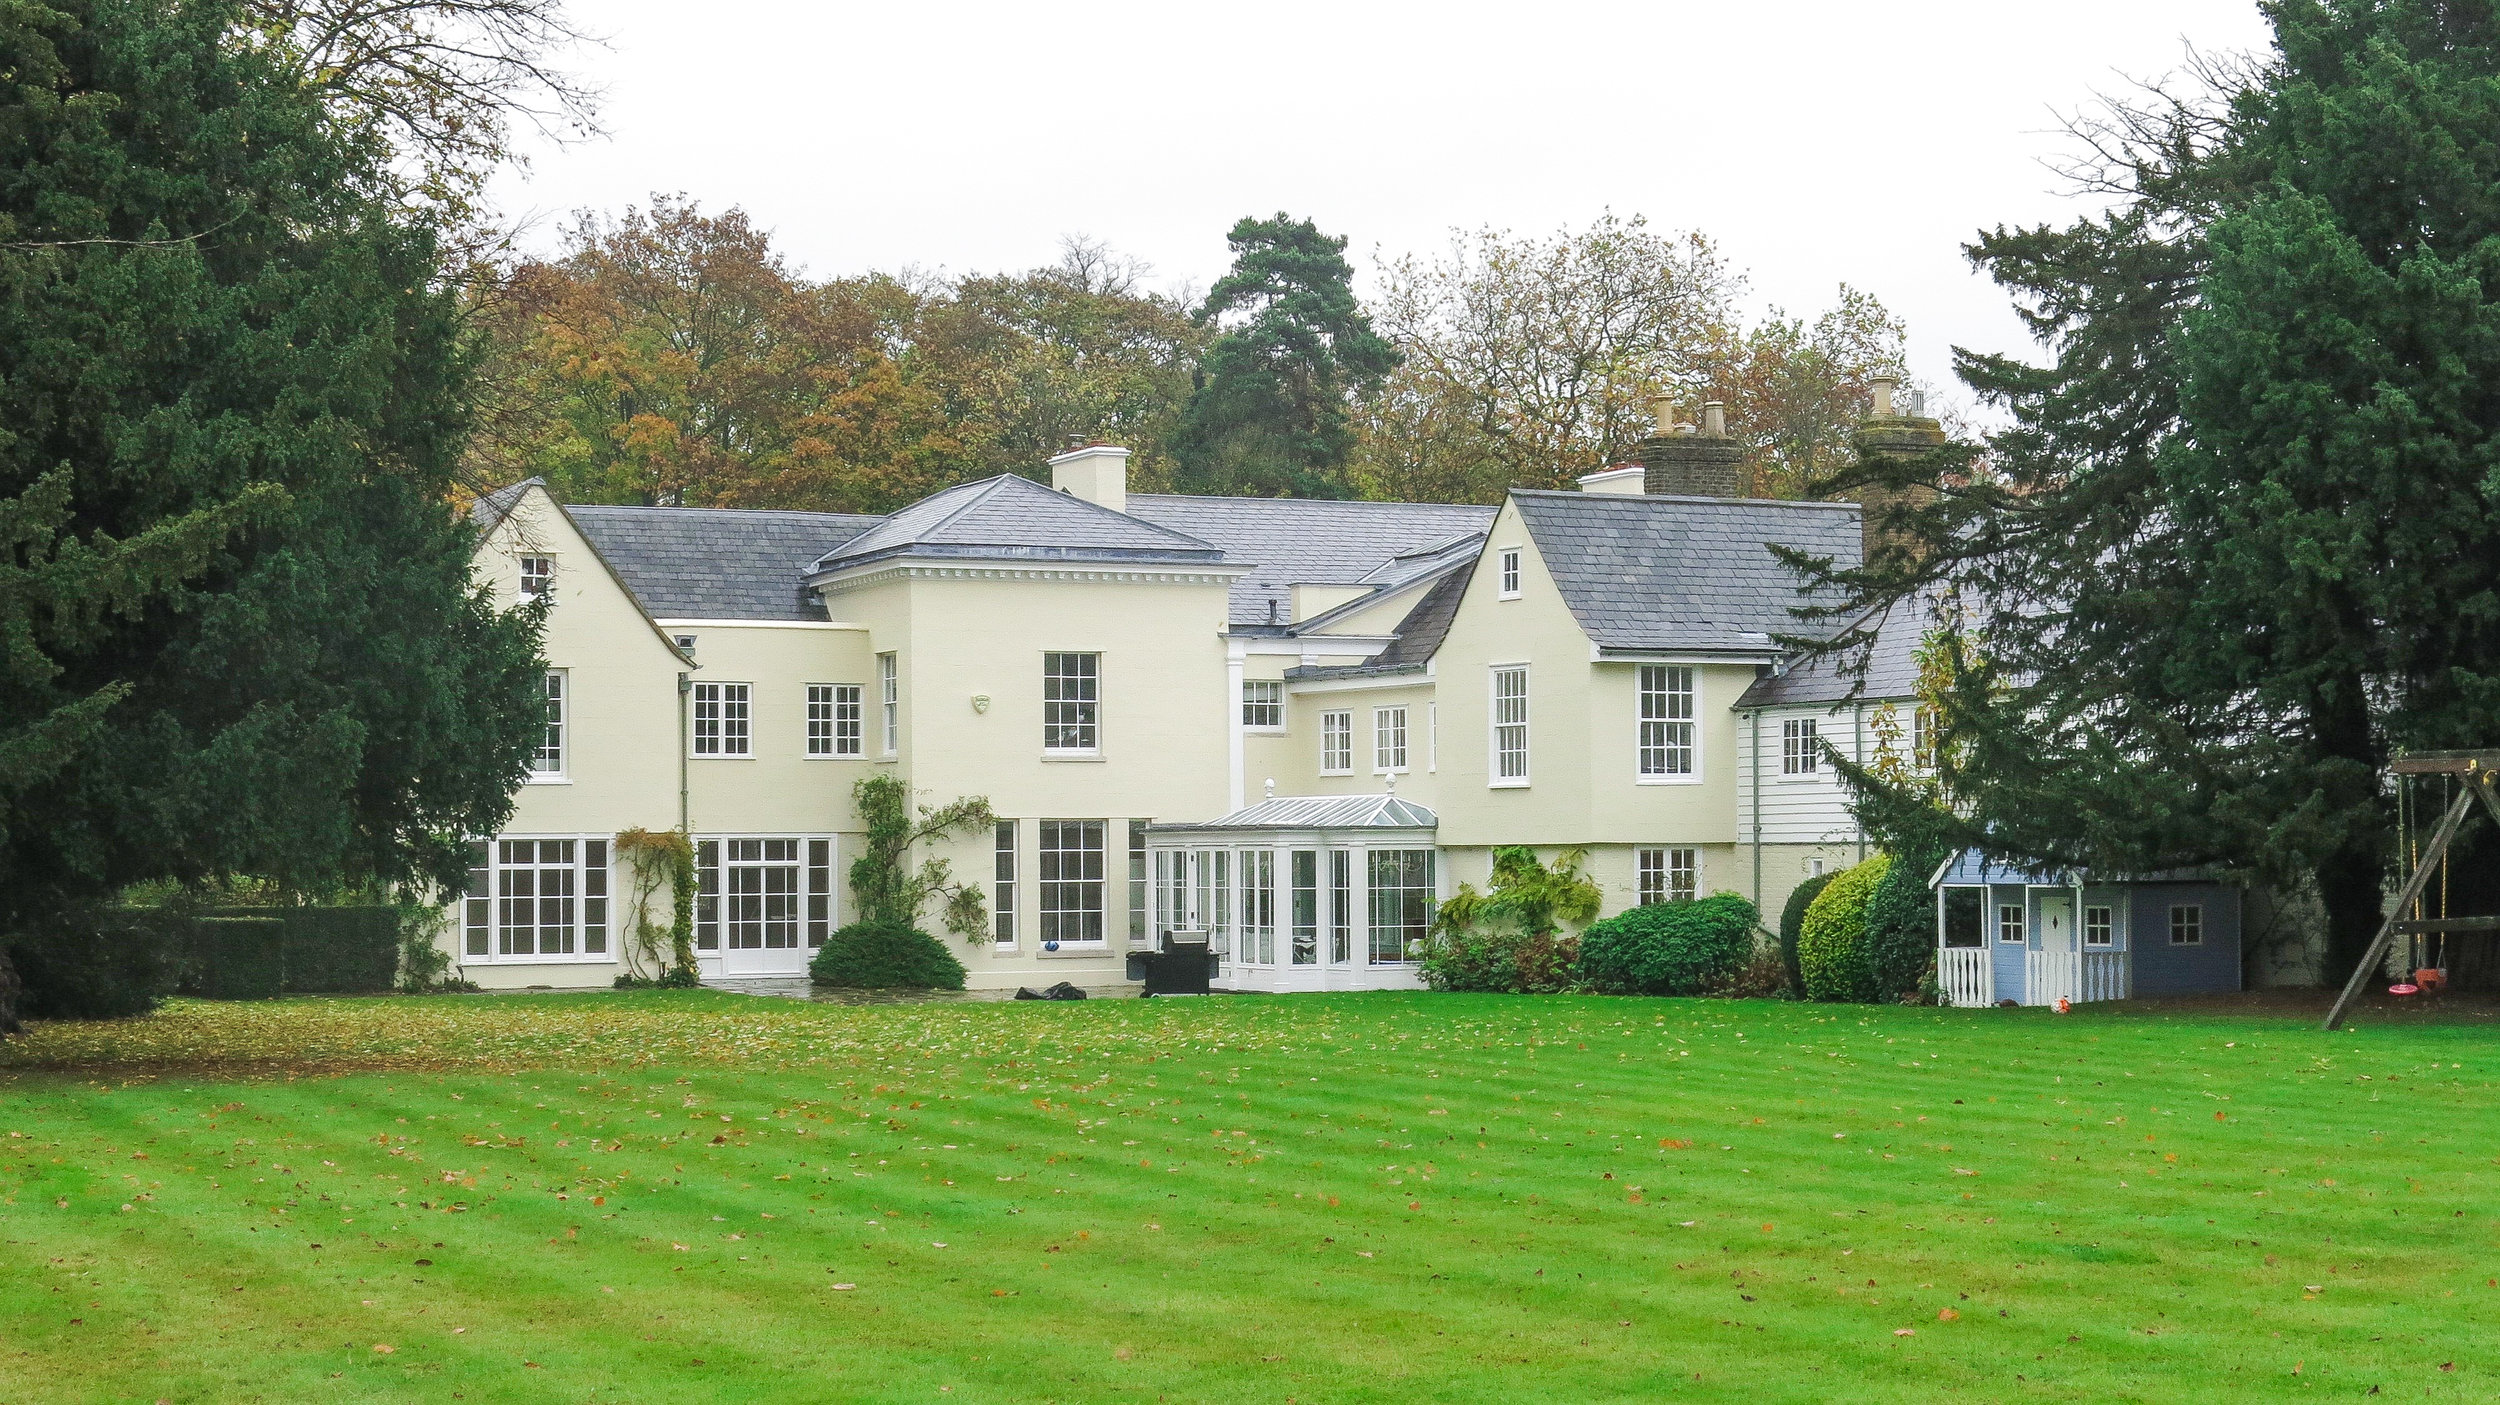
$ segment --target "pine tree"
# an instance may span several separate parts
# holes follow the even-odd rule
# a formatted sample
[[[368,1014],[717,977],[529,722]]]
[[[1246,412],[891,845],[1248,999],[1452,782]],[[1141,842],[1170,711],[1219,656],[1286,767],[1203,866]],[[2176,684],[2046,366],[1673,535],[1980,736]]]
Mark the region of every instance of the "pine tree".
[[[2273,50],[2243,65],[2206,65],[2201,94],[2111,113],[2088,128],[2099,184],[2121,198],[2110,214],[2062,228],[1996,229],[1972,245],[1972,258],[2012,292],[2052,362],[1964,355],[1962,377],[2012,419],[1982,462],[1960,449],[1908,464],[1869,459],[1854,476],[1900,490],[1884,517],[1906,548],[1838,577],[1859,602],[1949,586],[1957,668],[1946,708],[1948,788],[1967,809],[1964,835],[2004,852],[2123,870],[2213,863],[2316,884],[2331,919],[2330,975],[2347,973],[2376,925],[2392,840],[2387,761],[2399,749],[2500,745],[2500,142],[2500,31],[2492,4],[2444,0],[2272,0]]]

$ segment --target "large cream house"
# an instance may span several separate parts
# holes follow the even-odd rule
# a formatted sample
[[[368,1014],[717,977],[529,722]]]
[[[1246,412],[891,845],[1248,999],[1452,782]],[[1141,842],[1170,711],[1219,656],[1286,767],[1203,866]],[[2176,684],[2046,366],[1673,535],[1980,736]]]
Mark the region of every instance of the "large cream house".
[[[848,914],[856,780],[885,770],[931,801],[984,795],[1000,818],[995,831],[950,842],[943,857],[990,897],[992,939],[957,945],[975,987],[1122,984],[1128,956],[1175,930],[1210,932],[1234,988],[1309,989],[1413,985],[1412,957],[1436,898],[1486,877],[1495,845],[1586,848],[1609,910],[1725,888],[1775,911],[1791,886],[1854,843],[1830,772],[1781,755],[1781,716],[1833,704],[1767,696],[1800,595],[1769,544],[1848,561],[1862,549],[1857,506],[1741,499],[1715,405],[1703,423],[1644,442],[1642,465],[1590,476],[1578,492],[1515,491],[1499,507],[1129,495],[1124,448],[1086,445],[1050,461],[1051,487],[1014,475],[954,487],[886,516],[564,505],[533,479],[482,501],[479,575],[506,602],[547,596],[547,737],[506,832],[484,842],[445,939],[466,976],[492,987],[608,985],[633,920],[619,831],[683,829],[698,852],[697,950],[706,979],[790,977]]]

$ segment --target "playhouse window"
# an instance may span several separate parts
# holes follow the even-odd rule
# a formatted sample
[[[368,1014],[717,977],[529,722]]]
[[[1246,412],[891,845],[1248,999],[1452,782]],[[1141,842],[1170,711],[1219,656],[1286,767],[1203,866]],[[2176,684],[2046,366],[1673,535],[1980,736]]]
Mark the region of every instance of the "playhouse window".
[[[2175,946],[2194,946],[2202,944],[2203,930],[2203,910],[2201,904],[2172,905],[2169,910],[2170,943]]]
[[[2027,935],[2024,906],[2017,904],[2003,904],[1998,907],[1998,929],[2000,942],[2022,945],[2027,939]]]
[[[2084,920],[2084,942],[2087,947],[2110,947],[2114,945],[2114,910],[2108,906],[2086,906]]]

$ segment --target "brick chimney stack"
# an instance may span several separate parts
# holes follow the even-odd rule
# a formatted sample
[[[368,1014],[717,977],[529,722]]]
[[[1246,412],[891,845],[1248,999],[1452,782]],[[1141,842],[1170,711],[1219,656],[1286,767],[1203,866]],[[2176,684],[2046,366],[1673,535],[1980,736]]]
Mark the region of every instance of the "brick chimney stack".
[[[1907,414],[1896,408],[1897,376],[1872,377],[1873,403],[1870,413],[1854,433],[1852,443],[1861,455],[1872,460],[1915,460],[1944,445],[1947,437],[1939,421],[1925,416],[1915,396]],[[1906,500],[1915,505],[1933,500],[1933,491],[1922,486],[1898,491],[1869,483],[1855,489],[1855,499],[1861,504],[1864,559],[1872,562],[1886,539],[1877,522],[1880,516],[1895,503]]]
[[[1672,398],[1660,396],[1651,400],[1657,429],[1638,444],[1636,454],[1644,469],[1644,491],[1649,494],[1735,498],[1741,496],[1742,444],[1727,435],[1724,402],[1706,401],[1698,433],[1693,425],[1676,423]]]

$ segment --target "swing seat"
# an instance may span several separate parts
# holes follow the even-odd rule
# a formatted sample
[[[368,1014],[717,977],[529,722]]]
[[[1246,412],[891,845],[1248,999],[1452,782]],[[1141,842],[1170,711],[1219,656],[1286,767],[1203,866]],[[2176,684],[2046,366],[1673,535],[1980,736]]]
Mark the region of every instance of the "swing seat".
[[[2399,996],[2410,996],[2418,993],[2420,987],[2410,982],[2400,982],[2388,986],[2389,994]]]
[[[2423,991],[2432,991],[2444,986],[2447,978],[2447,972],[2441,968],[2422,968],[2413,973],[2413,982]]]

